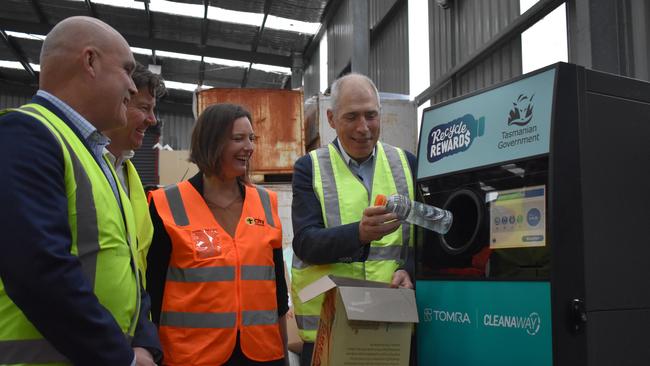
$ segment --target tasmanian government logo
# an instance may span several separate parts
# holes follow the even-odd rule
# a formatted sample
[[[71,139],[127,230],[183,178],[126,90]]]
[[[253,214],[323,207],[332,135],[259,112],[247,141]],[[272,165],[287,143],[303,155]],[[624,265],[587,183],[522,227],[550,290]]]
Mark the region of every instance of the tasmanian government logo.
[[[462,152],[468,149],[476,138],[484,134],[485,117],[481,117],[477,120],[472,114],[467,114],[462,117],[453,120],[447,123],[435,126],[428,135],[427,154],[428,161],[432,163],[454,154]]]
[[[512,125],[523,126],[527,125],[531,120],[533,116],[533,102],[534,94],[529,97],[523,94],[520,94],[516,101],[513,104],[513,108],[510,110],[508,120],[508,126]]]
[[[483,317],[483,325],[487,327],[506,328],[518,329],[525,330],[527,334],[534,336],[539,332],[541,324],[541,319],[538,313],[533,312],[526,316],[505,315],[499,314],[485,314]]]

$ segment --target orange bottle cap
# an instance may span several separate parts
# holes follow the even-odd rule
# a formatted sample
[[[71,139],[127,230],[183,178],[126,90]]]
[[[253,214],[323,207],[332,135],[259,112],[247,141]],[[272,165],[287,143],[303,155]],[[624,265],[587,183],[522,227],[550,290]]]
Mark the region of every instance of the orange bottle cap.
[[[375,199],[374,204],[376,206],[385,206],[387,202],[387,200],[386,196],[382,194],[378,194]]]

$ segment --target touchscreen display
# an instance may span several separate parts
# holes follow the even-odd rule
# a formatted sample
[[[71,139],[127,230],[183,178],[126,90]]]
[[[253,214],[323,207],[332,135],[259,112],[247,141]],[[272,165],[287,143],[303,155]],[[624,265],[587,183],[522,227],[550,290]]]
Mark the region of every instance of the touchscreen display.
[[[546,189],[544,185],[490,192],[489,196],[490,206],[490,249],[516,248],[541,247],[546,246],[546,204]]]

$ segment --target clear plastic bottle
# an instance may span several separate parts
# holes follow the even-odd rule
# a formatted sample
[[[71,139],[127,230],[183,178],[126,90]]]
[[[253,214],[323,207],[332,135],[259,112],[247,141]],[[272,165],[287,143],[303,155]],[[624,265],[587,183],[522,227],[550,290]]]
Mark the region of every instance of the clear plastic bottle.
[[[399,219],[431,230],[441,234],[444,234],[448,232],[453,222],[453,214],[449,211],[441,209],[437,207],[414,201],[403,195],[395,194],[388,197],[380,194],[375,198],[375,205],[381,205],[385,206],[387,210],[396,213]]]

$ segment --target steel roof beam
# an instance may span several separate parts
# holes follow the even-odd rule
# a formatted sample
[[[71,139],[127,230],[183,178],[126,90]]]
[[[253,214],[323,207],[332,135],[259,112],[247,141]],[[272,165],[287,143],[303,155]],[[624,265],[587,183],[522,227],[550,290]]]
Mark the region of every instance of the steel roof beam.
[[[96,12],[92,3],[91,0],[85,0],[85,2],[89,16],[96,18],[97,18]]]
[[[204,0],[204,15],[202,23],[201,36],[200,44],[203,48],[207,42],[207,36],[209,25],[209,21],[207,17],[208,13],[209,4],[209,0]],[[199,70],[198,85],[202,85],[205,78],[205,65],[204,58],[202,55],[200,63]]]
[[[263,32],[265,28],[265,24],[269,13],[270,12],[272,0],[265,0],[263,21],[256,34],[252,47],[251,51],[256,52]],[[244,74],[241,85],[242,88],[246,87],[249,75],[251,71],[252,65],[255,60],[251,59],[248,67]]]
[[[38,0],[30,0],[32,7],[37,15],[39,19],[40,23],[49,24],[49,19],[48,21],[47,17],[43,11]]]

